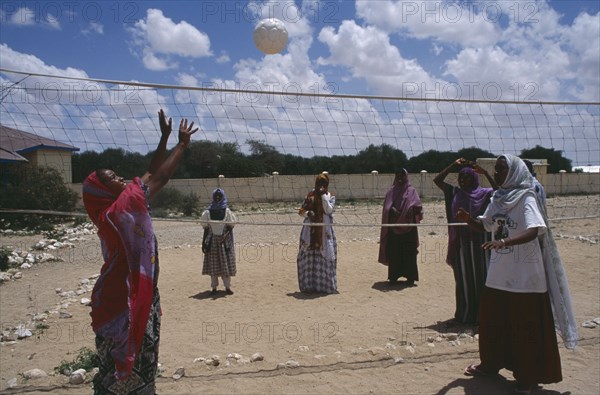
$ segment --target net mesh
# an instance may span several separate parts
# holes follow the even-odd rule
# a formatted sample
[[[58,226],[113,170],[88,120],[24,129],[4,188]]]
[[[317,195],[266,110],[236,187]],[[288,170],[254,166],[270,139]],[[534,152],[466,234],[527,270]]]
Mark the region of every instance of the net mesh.
[[[457,154],[471,146],[489,154],[489,160],[481,159],[480,164],[492,172],[493,157],[503,153],[516,154],[538,147],[557,152],[574,165],[595,166],[600,165],[600,103],[434,100],[367,96],[316,94],[244,89],[237,86],[186,87],[53,76],[1,70],[0,116],[2,127],[25,132],[48,140],[32,147],[31,136],[7,138],[3,132],[2,165],[19,163],[20,158],[10,156],[36,153],[35,159],[24,157],[31,162],[57,167],[68,182],[79,183],[98,163],[93,159],[104,160],[112,152],[126,162],[146,162],[161,138],[156,114],[161,107],[174,120],[174,131],[182,117],[196,122],[200,129],[181,168],[168,185],[185,193],[195,193],[202,207],[210,201],[210,193],[216,186],[225,189],[230,202],[241,214],[240,220],[258,224],[298,224],[296,209],[314,183],[314,174],[328,170],[331,181],[330,188],[338,198],[336,222],[343,226],[374,225],[380,223],[381,201],[393,179],[393,171],[400,166],[411,168],[410,180],[425,201],[432,202],[424,226],[446,224],[441,192],[433,184],[432,168],[444,168],[457,156],[446,156],[448,163],[430,163],[425,155],[431,151]],[[558,164],[531,157],[550,198],[548,205],[551,219],[596,217],[598,209],[598,175],[586,173],[555,173]],[[572,194],[589,195],[583,205],[569,198]],[[176,136],[171,136],[169,147],[176,143]],[[457,183],[452,174],[446,182]],[[108,165],[122,163],[113,158]]]

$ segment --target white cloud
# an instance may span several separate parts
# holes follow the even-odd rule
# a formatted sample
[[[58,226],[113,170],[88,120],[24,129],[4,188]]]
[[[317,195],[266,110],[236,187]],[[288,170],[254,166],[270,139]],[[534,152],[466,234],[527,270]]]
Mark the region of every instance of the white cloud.
[[[559,93],[560,85],[556,78],[552,78],[548,73],[553,65],[545,65],[537,60],[524,57],[512,56],[498,46],[481,48],[465,48],[453,59],[446,62],[446,75],[452,75],[465,87],[472,87],[472,91],[467,98],[472,99],[499,100],[539,100],[556,98]]]
[[[285,23],[289,39],[288,45],[280,54],[272,55],[264,55],[260,60],[250,59],[242,59],[233,66],[235,73],[236,80],[243,84],[257,84],[261,89],[274,90],[284,90],[289,89],[290,92],[306,92],[312,88],[312,92],[319,91],[325,86],[324,78],[314,70],[314,65],[309,57],[308,52],[313,42],[311,22],[306,18],[302,7],[298,8],[293,1],[267,1],[263,2],[251,2],[248,10],[258,10],[254,17],[276,17]]]
[[[407,36],[419,39],[431,39],[437,42],[450,43],[466,46],[477,46],[493,44],[497,39],[499,34],[497,26],[493,23],[494,19],[486,16],[472,5],[446,1],[418,2],[408,0],[394,1],[390,0],[384,1],[356,0],[356,12],[358,17],[364,19],[366,23],[388,32],[398,32]]]
[[[306,92],[311,87],[317,86],[322,87],[325,85],[324,77],[314,71],[308,53],[312,40],[310,36],[298,37],[288,43],[287,53],[272,55],[266,55],[260,60],[248,59],[242,60],[234,65],[236,79],[242,83],[255,83],[273,90],[280,90],[289,89],[292,91],[300,89]]]
[[[260,19],[271,18],[277,18],[283,22],[290,38],[306,36],[311,34],[312,30],[308,17],[314,10],[310,8],[315,6],[318,1],[312,0],[307,2],[303,2],[300,7],[292,0],[283,1],[279,0],[258,1],[251,1],[248,5],[246,9],[253,14],[251,16],[258,23]]]
[[[170,61],[165,58],[158,56],[149,49],[145,48],[143,52],[142,60],[145,67],[150,70],[157,71],[162,71],[170,69],[175,69],[178,67],[178,63],[174,61]]]
[[[143,89],[128,85],[115,85],[109,86],[94,81],[32,76],[23,80],[23,75],[3,72],[0,78],[0,83],[5,87],[16,82],[15,89],[7,90],[3,103],[3,124],[51,138],[66,142],[85,150],[89,149],[100,150],[111,147],[123,147],[144,152],[155,148],[159,136],[156,117],[148,118],[148,108],[157,109],[170,100],[154,89]],[[83,79],[89,78],[85,71],[69,67],[60,68],[47,64],[36,56],[15,51],[5,44],[0,44],[0,67],[5,69]],[[103,110],[110,107],[110,111]],[[26,87],[30,89],[18,89]]]
[[[141,51],[144,65],[151,70],[164,70],[178,67],[178,63],[172,59],[177,56],[195,58],[212,56],[210,49],[210,38],[190,24],[184,21],[176,23],[171,19],[163,15],[162,10],[148,8],[146,18],[138,21],[129,30],[133,37],[133,52]]]
[[[97,34],[98,35],[103,35],[104,33],[104,25],[101,24],[96,22],[91,22],[82,30],[82,34],[87,35]]]
[[[230,62],[230,58],[228,54],[224,51],[223,51],[220,56],[219,55],[216,59],[216,61],[218,64],[222,64]]]
[[[88,77],[85,71],[70,67],[62,69],[54,66],[48,65],[36,56],[19,52],[14,50],[5,44],[0,44],[0,66],[6,69],[28,72],[82,78],[86,78]]]
[[[534,19],[529,24],[512,17],[501,38],[494,46],[472,47],[463,48],[454,59],[447,60],[445,74],[463,82],[476,80],[481,86],[487,83],[494,83],[499,85],[503,91],[503,100],[600,100],[600,76],[598,72],[600,68],[600,30],[599,15],[592,16],[585,13],[579,15],[570,26],[560,24],[560,15],[543,2],[539,2]]]
[[[581,13],[571,24],[561,24],[562,16],[545,1],[516,3],[510,2],[453,2],[449,1],[421,2],[402,0],[374,1],[356,0],[356,15],[364,20],[365,26],[361,27],[355,22],[344,21],[335,35],[333,28],[324,29],[318,38],[330,47],[331,56],[320,64],[338,65],[347,67],[355,77],[365,78],[369,85],[379,91],[386,86],[385,79],[393,85],[400,72],[414,81],[429,84],[428,77],[419,80],[426,72],[414,72],[420,70],[430,72],[426,58],[419,58],[417,62],[404,60],[395,52],[386,35],[398,33],[411,46],[421,45],[430,46],[430,51],[434,56],[454,57],[446,59],[443,75],[448,79],[446,83],[457,83],[467,90],[466,84],[476,85],[474,92],[463,93],[462,98],[486,98],[508,100],[598,100],[600,96],[600,16]],[[487,93],[481,89],[488,84],[494,85]],[[410,66],[408,61],[415,64],[405,70],[402,65]],[[494,89],[501,92],[499,97]],[[356,48],[353,52],[346,48]]]
[[[194,86],[192,87],[198,86],[198,79],[194,76],[190,74],[186,73],[179,73],[176,78],[179,84],[183,85],[184,86]]]
[[[38,10],[36,10],[26,7],[21,7],[14,12],[8,19],[7,22],[13,25],[25,27],[36,26],[40,26],[56,30],[60,30],[61,28],[58,18],[51,14],[41,15]],[[8,15],[3,15],[3,19]]]
[[[595,15],[590,15],[585,13],[579,15],[574,21],[570,29],[566,31],[564,36],[572,51],[569,55],[570,59],[571,68],[576,80],[576,86],[570,89],[570,93],[583,100],[592,100],[596,101],[600,100],[600,21],[600,12]]]
[[[327,45],[331,54],[329,58],[319,58],[320,65],[336,66],[344,66],[350,69],[354,77],[365,79],[369,85],[379,93],[398,96],[407,84],[432,82],[432,77],[414,60],[403,58],[398,48],[392,45],[389,40],[389,36],[383,31],[373,26],[363,27],[359,26],[353,21],[346,20],[342,22],[337,32],[331,27],[323,28],[318,37],[320,41]]]

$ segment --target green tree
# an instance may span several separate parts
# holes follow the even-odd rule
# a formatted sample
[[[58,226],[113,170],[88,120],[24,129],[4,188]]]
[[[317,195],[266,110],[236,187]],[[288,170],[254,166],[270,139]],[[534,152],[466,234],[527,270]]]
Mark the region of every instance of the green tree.
[[[61,175],[56,169],[48,167],[22,166],[3,186],[3,191],[0,195],[0,207],[9,209],[40,210],[73,212],[79,199],[77,193],[68,188]],[[66,217],[57,216],[5,213],[0,213],[2,227],[14,227],[35,229],[43,226],[47,229],[49,224],[58,223]]]
[[[406,166],[408,162],[407,157],[402,151],[388,144],[383,144],[378,146],[370,145],[365,149],[359,152],[354,159],[350,158],[349,162],[358,161],[359,167],[355,173],[369,173],[373,170],[377,170],[381,173],[394,173],[398,170]]]
[[[143,175],[148,165],[153,154],[153,152],[146,155],[134,152],[127,152],[120,148],[109,148],[101,153],[97,153],[93,151],[86,151],[82,153],[75,153],[72,157],[72,176],[73,182],[82,182],[91,172],[101,168],[112,169],[118,174],[126,179],[132,179],[135,177]]]
[[[285,160],[283,155],[276,150],[276,148],[262,141],[256,140],[247,140],[246,142],[250,147],[251,153],[250,158],[255,164],[256,175],[270,174],[274,171],[282,171],[284,166]]]
[[[488,151],[486,151],[476,147],[467,147],[469,148],[464,148],[458,151],[456,159],[461,157],[474,162],[477,158],[496,158],[496,155]]]
[[[546,148],[536,145],[535,148],[522,150],[519,156],[525,159],[546,159],[548,163],[547,173],[557,173],[561,170],[565,170],[568,172],[572,172],[572,161],[569,159],[563,156],[562,151],[551,148]]]
[[[422,170],[432,173],[437,173],[446,167],[446,166],[459,157],[457,153],[448,151],[443,151],[429,150],[409,159],[407,169],[410,173],[416,173]]]

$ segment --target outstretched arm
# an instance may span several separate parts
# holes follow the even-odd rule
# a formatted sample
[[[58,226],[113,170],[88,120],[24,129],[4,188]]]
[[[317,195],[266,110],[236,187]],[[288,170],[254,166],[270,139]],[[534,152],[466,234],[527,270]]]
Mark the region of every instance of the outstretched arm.
[[[471,216],[470,213],[461,208],[459,208],[458,212],[456,215],[457,222],[463,222],[468,224],[470,228],[478,232],[484,232],[485,230],[481,221],[478,219]]]
[[[529,228],[512,237],[504,239],[485,242],[482,246],[482,248],[488,250],[492,249],[497,250],[508,246],[515,245],[523,244],[535,239],[538,235],[538,227]]]
[[[144,180],[149,187],[150,191],[150,198],[154,197],[159,190],[167,183],[179,164],[183,156],[185,150],[189,144],[191,139],[191,135],[195,133],[199,128],[193,129],[194,122],[191,122],[188,127],[188,119],[182,119],[179,128],[179,142],[173,149],[170,155],[165,159],[156,172],[150,175],[148,181]]]
[[[161,131],[161,137],[155,153],[151,161],[147,170],[147,173],[154,174],[160,167],[163,163],[165,159],[166,155],[166,148],[168,139],[172,130],[172,118],[169,118],[167,123],[165,114],[162,108],[159,112],[159,123]]]
[[[445,179],[454,166],[460,167],[461,164],[466,163],[466,161],[464,158],[460,158],[453,162],[440,172],[433,180],[436,185],[440,189],[443,191],[445,190]]]

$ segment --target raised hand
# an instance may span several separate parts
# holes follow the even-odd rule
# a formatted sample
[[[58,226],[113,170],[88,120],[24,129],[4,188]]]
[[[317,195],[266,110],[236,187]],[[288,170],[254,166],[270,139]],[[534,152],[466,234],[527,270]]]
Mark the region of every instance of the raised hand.
[[[469,162],[464,158],[460,157],[462,158],[457,159],[454,163],[458,166],[461,166]]]
[[[484,169],[479,165],[475,163],[472,166],[473,170],[477,173],[480,174],[484,174],[486,173],[485,169]]]
[[[198,131],[198,127],[192,130],[194,123],[195,122],[191,122],[188,127],[188,120],[186,119],[182,119],[180,123],[179,130],[179,143],[184,144],[182,145],[186,146],[190,143],[191,135]]]
[[[165,114],[163,110],[164,109],[160,109],[158,114],[159,116],[159,123],[161,131],[162,137],[163,138],[167,140],[172,130],[172,119],[170,116],[167,123]]]

